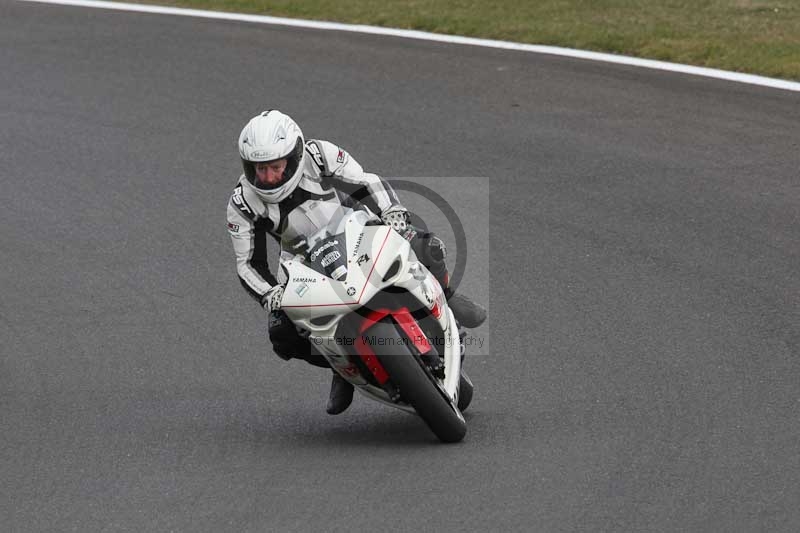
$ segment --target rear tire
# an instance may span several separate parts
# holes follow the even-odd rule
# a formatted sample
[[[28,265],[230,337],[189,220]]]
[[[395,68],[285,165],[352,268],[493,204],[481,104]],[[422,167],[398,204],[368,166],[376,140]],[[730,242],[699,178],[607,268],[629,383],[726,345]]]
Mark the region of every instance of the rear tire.
[[[404,401],[413,406],[419,415],[442,442],[448,443],[461,441],[466,433],[466,424],[461,414],[449,399],[417,356],[410,351],[403,336],[399,332],[393,321],[384,321],[376,324],[370,330],[370,336],[386,339],[383,353],[375,352],[377,357],[389,376],[391,381],[399,390]]]

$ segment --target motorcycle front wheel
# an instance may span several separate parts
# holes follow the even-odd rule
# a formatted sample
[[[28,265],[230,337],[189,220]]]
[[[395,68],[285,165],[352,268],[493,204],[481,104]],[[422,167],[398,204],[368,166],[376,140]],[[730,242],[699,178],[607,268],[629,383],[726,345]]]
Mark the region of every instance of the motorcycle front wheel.
[[[473,396],[473,383],[466,373],[462,369],[460,377],[458,404],[459,411],[464,412],[470,404]]]
[[[436,378],[427,369],[418,357],[412,353],[395,323],[390,319],[377,323],[370,331],[371,336],[386,339],[384,346],[373,347],[380,362],[389,375],[389,379],[399,390],[401,398],[412,406],[433,432],[443,442],[449,443],[461,441],[466,433],[466,424],[460,412],[447,395]]]

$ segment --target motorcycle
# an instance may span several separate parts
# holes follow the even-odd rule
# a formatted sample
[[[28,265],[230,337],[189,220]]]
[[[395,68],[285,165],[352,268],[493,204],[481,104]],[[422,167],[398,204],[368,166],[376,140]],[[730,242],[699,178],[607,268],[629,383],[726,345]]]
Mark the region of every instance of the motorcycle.
[[[282,243],[280,276],[286,284],[281,308],[309,339],[313,347],[326,358],[332,368],[364,395],[373,400],[420,416],[442,442],[457,442],[463,439],[467,428],[462,412],[469,406],[473,392],[473,384],[461,368],[464,352],[463,337],[437,280],[417,258],[409,242],[369,212],[319,202],[303,213],[295,225],[312,224],[315,233],[298,233],[294,241]]]

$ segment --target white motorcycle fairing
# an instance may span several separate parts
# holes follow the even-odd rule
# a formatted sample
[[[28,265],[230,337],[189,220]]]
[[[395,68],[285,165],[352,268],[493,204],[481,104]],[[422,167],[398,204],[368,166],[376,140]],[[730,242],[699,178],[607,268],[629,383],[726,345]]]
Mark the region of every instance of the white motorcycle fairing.
[[[444,379],[434,378],[436,385],[447,398],[462,421],[463,417],[457,408],[461,370],[461,345],[456,322],[449,309],[442,288],[426,267],[418,261],[408,241],[387,226],[379,225],[366,213],[356,210],[344,215],[335,227],[331,225],[324,234],[308,239],[315,245],[310,254],[296,255],[292,259],[280,261],[287,279],[281,307],[298,327],[308,331],[311,343],[329,362],[334,370],[370,398],[400,409],[414,412],[414,408],[375,384],[375,379],[362,375],[363,365],[354,364],[353,358],[360,356],[375,378],[382,382],[380,363],[370,355],[362,340],[354,337],[352,344],[337,333],[338,326],[345,317],[355,316],[362,324],[358,332],[367,336],[369,325],[390,314],[416,347],[424,351],[429,343],[407,308],[395,309],[382,308],[370,310],[367,306],[376,296],[393,287],[404,289],[414,298],[418,310],[423,308],[437,322],[443,334]],[[326,273],[319,272],[326,267]]]

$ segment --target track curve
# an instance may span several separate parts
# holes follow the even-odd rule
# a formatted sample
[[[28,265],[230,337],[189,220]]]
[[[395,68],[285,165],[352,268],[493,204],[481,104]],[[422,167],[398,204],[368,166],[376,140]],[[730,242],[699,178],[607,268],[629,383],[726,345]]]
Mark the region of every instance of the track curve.
[[[800,368],[800,98],[797,94],[666,73],[495,50],[207,20],[5,2],[0,5],[0,164],[3,267],[0,309],[0,426],[1,522],[12,531],[73,530],[153,530],[230,531],[349,529],[663,530],[790,531],[800,528],[799,398]],[[238,286],[223,220],[226,199],[239,171],[234,142],[245,119],[270,106],[290,112],[312,137],[331,139],[349,149],[366,168],[389,176],[443,176],[422,182],[442,186],[468,230],[470,255],[462,290],[490,303],[491,323],[473,333],[488,343],[465,362],[476,388],[464,443],[441,447],[419,420],[360,400],[339,418],[324,415],[328,376],[299,362],[283,363],[265,350],[264,318]]]

